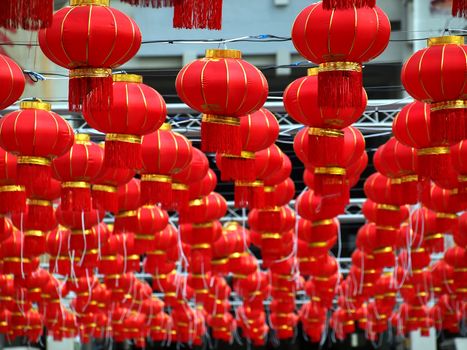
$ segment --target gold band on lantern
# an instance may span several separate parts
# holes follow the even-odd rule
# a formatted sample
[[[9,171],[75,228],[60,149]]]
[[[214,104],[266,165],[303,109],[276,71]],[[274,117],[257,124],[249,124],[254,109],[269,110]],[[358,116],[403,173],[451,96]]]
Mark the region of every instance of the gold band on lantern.
[[[282,235],[279,233],[262,233],[261,235],[261,239],[273,239],[277,240],[282,238]]]
[[[101,256],[101,260],[104,261],[115,261],[117,260],[117,256],[111,255],[109,256]]]
[[[398,206],[386,204],[377,204],[376,207],[378,209],[390,211],[400,211],[400,207]]]
[[[327,62],[319,65],[319,73],[325,72],[336,71],[345,71],[362,72],[362,68],[361,64],[354,62]]]
[[[398,229],[397,227],[389,226],[377,225],[375,228],[378,230],[393,231],[397,231]]]
[[[248,181],[235,181],[235,185],[237,186],[250,187],[262,187],[264,186],[264,182],[260,180],[256,180],[258,181],[252,181],[254,182]]]
[[[240,155],[224,154],[222,154],[223,157],[232,158],[238,158],[251,159],[255,159],[255,153],[253,152],[246,151],[242,151]]]
[[[141,75],[131,74],[113,74],[112,77],[113,78],[113,82],[118,82],[137,83],[141,83],[143,82],[143,78]]]
[[[458,177],[458,181],[461,182],[467,182],[467,176],[465,175],[459,175]]]
[[[27,199],[26,204],[28,205],[37,206],[48,207],[53,206],[53,205],[52,201],[36,199]]]
[[[24,258],[16,257],[4,257],[3,260],[5,262],[22,263],[20,262],[27,263],[31,263],[31,260],[28,258],[22,257]]]
[[[172,189],[175,190],[189,190],[189,186],[186,185],[181,183],[172,183]]]
[[[205,53],[205,58],[210,58],[217,59],[224,58],[241,59],[242,57],[242,53],[240,50],[226,49],[207,49]]]
[[[109,193],[117,193],[117,187],[108,185],[93,185],[92,188],[95,191],[99,191]]]
[[[228,221],[230,222],[226,222],[223,226],[223,230],[224,229],[228,231],[236,231],[240,226],[240,224],[238,222],[234,221]]]
[[[451,101],[445,101],[437,103],[432,103],[430,106],[430,111],[433,112],[448,109],[467,109],[467,100],[455,100]]]
[[[27,237],[44,237],[45,235],[46,234],[42,231],[38,230],[28,230],[24,232],[24,236]]]
[[[155,174],[143,174],[141,177],[141,181],[148,182],[156,182],[171,183],[172,181],[171,177],[170,176]]]
[[[133,255],[129,255],[127,258],[127,260],[140,260],[140,256],[136,254],[131,254]]]
[[[455,267],[454,272],[467,272],[467,268],[456,268]]]
[[[330,175],[345,176],[346,174],[346,170],[345,168],[337,167],[316,167],[314,170],[314,174],[325,175]]]
[[[93,231],[90,229],[86,229],[88,230],[72,230],[71,233],[72,236],[77,236],[82,235],[86,236],[92,234]]]
[[[172,130],[171,124],[167,123],[163,123],[163,125],[158,129],[164,131],[168,131]]]
[[[128,210],[130,211],[125,211],[121,212],[116,215],[117,218],[136,217],[137,215],[137,211],[135,210]]]
[[[310,242],[308,245],[309,248],[324,248],[328,246],[328,242],[326,241],[323,241],[319,242]]]
[[[24,186],[16,185],[7,185],[5,186],[0,186],[0,193],[5,192],[23,192],[25,191],[25,187]]]
[[[190,200],[189,205],[190,207],[199,206],[203,205],[204,204],[204,200],[202,199],[196,199],[191,201]]]
[[[332,137],[336,138],[344,136],[344,132],[340,130],[335,129],[331,129],[321,128],[310,127],[308,130],[308,134],[312,136],[328,137]]]
[[[137,135],[122,134],[110,133],[111,134],[107,134],[105,140],[108,141],[115,141],[133,144],[141,144],[142,142],[142,137]]]
[[[45,166],[49,166],[52,164],[51,163],[50,159],[44,157],[30,156],[19,156],[17,159],[17,163],[20,164],[38,165]]]
[[[72,181],[68,182],[63,182],[62,184],[62,188],[74,188],[89,189],[91,188],[91,184],[87,182],[81,181],[79,181],[75,182]]]
[[[424,237],[425,242],[426,241],[429,241],[437,239],[442,239],[444,237],[443,233],[434,233],[436,234],[429,235]]]
[[[241,119],[232,117],[215,115],[211,114],[203,114],[202,118],[202,122],[209,123],[219,124],[223,125],[240,126],[240,120]]]
[[[204,243],[200,244],[196,244],[191,246],[191,249],[210,249],[211,247],[211,245],[207,243]]]
[[[229,261],[229,259],[227,258],[225,258],[223,259],[212,260],[211,262],[211,265],[224,265],[228,263]]]
[[[450,148],[448,147],[430,147],[432,148],[427,148],[419,149],[417,153],[422,156],[425,155],[437,155],[450,154]]]
[[[248,276],[247,275],[239,274],[233,274],[233,277],[239,279],[246,279]]]
[[[213,222],[209,222],[205,223],[202,223],[192,224],[192,227],[195,228],[212,228],[214,226]]]
[[[440,37],[428,38],[427,43],[428,47],[439,45],[445,45],[449,44],[462,45],[464,44],[464,37],[460,36],[442,36]]]
[[[111,77],[112,75],[112,71],[111,69],[103,68],[76,68],[78,69],[73,69],[69,71],[69,79],[84,78],[104,78]],[[102,2],[106,1],[107,0],[102,0]],[[80,0],[83,1],[87,1],[85,0]],[[89,0],[92,1],[94,0]]]
[[[326,219],[324,220],[316,221],[312,222],[312,227],[326,226],[329,225],[333,224],[333,220],[331,219]]]
[[[307,76],[317,76],[319,72],[319,68],[317,67],[312,67],[314,68],[309,68],[307,71]]]
[[[436,212],[436,218],[447,219],[457,219],[457,215],[452,213],[448,213]]]
[[[408,176],[404,176],[400,177],[401,184],[402,183],[404,183],[418,181],[418,175],[406,175]]]
[[[160,250],[154,250],[156,251],[152,251],[145,253],[148,255],[159,256],[167,254],[164,252],[166,251]]]
[[[89,145],[91,144],[91,140],[90,135],[86,134],[75,134],[74,137],[75,144],[84,145]]]
[[[389,247],[386,247],[374,250],[373,253],[374,254],[390,253],[394,250],[393,249],[391,246],[387,246]]]
[[[155,240],[155,236],[150,234],[135,234],[134,237],[135,239],[140,240]]]
[[[275,186],[265,186],[264,188],[264,192],[266,193],[270,193],[274,192],[275,188]]]
[[[44,102],[40,100],[36,101],[22,101],[20,104],[20,108],[21,110],[34,109],[40,110],[51,111],[51,104],[49,103]]]

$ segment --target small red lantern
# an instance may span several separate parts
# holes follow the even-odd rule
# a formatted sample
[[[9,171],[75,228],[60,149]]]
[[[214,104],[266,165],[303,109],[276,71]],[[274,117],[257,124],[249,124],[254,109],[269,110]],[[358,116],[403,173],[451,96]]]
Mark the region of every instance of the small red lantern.
[[[0,121],[0,146],[6,150],[18,156],[18,165],[17,174],[19,183],[27,187],[34,183],[39,186],[47,187],[51,176],[51,162],[53,158],[61,156],[69,150],[73,141],[73,130],[69,124],[61,117],[57,114],[51,111],[51,105],[40,101],[25,101],[20,104],[20,110],[11,113],[3,117]]]
[[[114,233],[125,233],[126,231],[131,232],[137,224],[137,210],[140,205],[140,180],[133,177],[127,184],[118,187],[117,193],[118,197],[118,212],[116,215],[114,223]]]
[[[24,90],[25,86],[25,78],[22,70],[17,63],[7,56],[0,54],[0,80],[2,83],[2,88],[0,91],[0,110],[4,109],[16,102],[21,96]],[[2,26],[2,20],[1,16],[5,14],[5,11],[0,8],[0,26]],[[19,3],[19,1],[12,0],[11,2]],[[0,7],[2,7],[4,2],[1,3]]]
[[[141,181],[141,200],[142,204],[152,204],[161,203],[164,208],[169,208],[172,198],[172,178],[171,176],[185,169],[190,163],[192,159],[192,146],[189,140],[185,137],[172,131],[170,125],[166,123],[158,130],[151,134],[143,136],[142,149],[142,153],[143,165]]]
[[[319,65],[318,84],[318,97],[320,106],[329,107],[349,107],[360,106],[362,102],[362,64],[380,55],[388,45],[391,28],[389,20],[385,13],[377,6],[372,9],[364,7],[360,8],[354,7],[330,11],[323,8],[323,3],[316,3],[305,8],[297,17],[293,25],[292,38],[295,47],[303,57]]]
[[[11,212],[24,212],[26,205],[26,187],[17,184],[17,158],[13,155],[0,148],[0,213],[5,214]]]
[[[90,98],[90,103],[84,105],[83,116],[90,126],[106,134],[104,165],[116,168],[127,168],[136,170],[141,168],[141,137],[157,130],[163,123],[166,117],[166,107],[164,99],[157,91],[142,83],[142,76],[131,74],[114,74],[113,79],[113,90],[112,103],[110,109],[104,110]]]
[[[69,91],[69,107],[71,111],[80,111],[86,96],[92,91],[92,99],[104,109],[110,105],[112,94],[112,74],[111,69],[123,64],[132,58],[140,48],[142,39],[140,30],[134,20],[125,14],[115,9],[109,7],[109,0],[71,0],[69,6],[59,10],[54,14],[52,25],[46,29],[42,29],[39,33],[39,44],[44,54],[54,63],[70,70]]]
[[[203,113],[203,120],[201,132],[202,144],[202,150],[208,152],[217,152],[240,155],[242,150],[242,140],[239,117],[255,111],[262,107],[267,98],[268,90],[268,85],[264,76],[256,67],[241,59],[241,52],[237,50],[210,49],[206,51],[206,57],[192,62],[184,67],[177,76],[176,84],[177,92],[181,99],[192,108]]]
[[[134,239],[134,252],[141,254],[145,253],[154,249],[156,240],[156,234],[164,229],[168,223],[168,214],[164,211],[156,206],[144,206],[139,208],[137,213],[138,225],[133,228],[135,234]]]
[[[62,196],[61,206],[64,211],[70,210],[75,211],[87,211],[91,210],[91,184],[98,176],[102,168],[104,153],[101,147],[91,141],[90,136],[86,134],[77,134],[75,137],[75,143],[69,152],[56,159],[52,163],[55,177],[62,182]]]

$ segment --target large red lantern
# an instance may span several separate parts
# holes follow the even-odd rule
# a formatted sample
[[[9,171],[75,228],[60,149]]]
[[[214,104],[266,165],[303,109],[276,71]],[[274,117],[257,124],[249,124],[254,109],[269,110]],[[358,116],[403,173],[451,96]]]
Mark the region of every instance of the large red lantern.
[[[0,55],[0,80],[2,83],[2,88],[0,91],[0,110],[4,109],[16,102],[21,96],[24,90],[25,86],[25,78],[22,70],[15,61],[8,57],[4,55]],[[5,13],[5,12],[0,9],[0,17]],[[0,19],[0,26],[2,21],[1,17]]]
[[[51,176],[51,162],[53,158],[61,156],[69,150],[73,142],[73,130],[69,124],[61,117],[57,114],[51,111],[51,105],[40,101],[25,101],[20,104],[20,110],[11,113],[7,115],[0,120],[0,146],[6,150],[18,156],[18,182],[27,187],[33,183],[45,187],[47,186]]]
[[[0,26],[10,30],[15,30],[21,28],[27,30],[36,30],[49,27],[52,23],[54,4],[53,0],[4,0],[0,5]]]
[[[316,3],[305,8],[297,17],[293,25],[292,38],[295,47],[300,54],[307,59],[319,65],[318,84],[318,98],[320,106],[329,107],[348,107],[361,106],[362,100],[362,64],[380,55],[388,45],[391,30],[389,20],[385,13],[376,5],[373,9],[367,8],[351,8],[335,10],[325,10],[322,3]]]
[[[431,104],[430,129],[430,135],[434,146],[440,146],[452,144],[461,141],[466,135],[466,128],[467,90],[464,77],[467,71],[467,65],[465,58],[467,48],[464,44],[464,38],[460,36],[445,36],[428,39],[428,47],[413,54],[404,65],[401,74],[402,82],[408,93],[416,99]]]
[[[241,52],[237,50],[210,49],[206,51],[206,57],[194,61],[183,68],[178,75],[176,82],[177,93],[183,101],[192,108],[203,113],[203,120],[201,132],[202,144],[202,150],[208,152],[217,152],[240,155],[242,150],[242,140],[239,117],[255,111],[262,107],[267,98],[268,90],[268,85],[264,76],[256,67],[241,59]]]
[[[276,140],[279,134],[279,125],[273,113],[263,107],[257,111],[240,118],[240,129],[242,140],[242,151],[240,155],[230,154],[226,153],[222,155],[222,179],[234,179],[238,181],[255,181],[255,153],[267,148],[271,146]]]
[[[143,165],[141,181],[141,200],[143,204],[152,204],[161,203],[165,208],[169,208],[172,198],[172,175],[181,171],[189,165],[192,159],[192,147],[190,142],[186,137],[172,131],[170,125],[166,123],[157,131],[148,135],[143,136],[142,149],[142,153]]]
[[[142,76],[131,74],[114,74],[113,79],[113,90],[112,103],[110,109],[104,110],[91,99],[89,103],[84,105],[83,115],[90,126],[106,134],[105,151],[105,164],[110,167],[141,169],[141,137],[157,130],[163,123],[166,117],[166,107],[164,99],[156,90],[142,83]]]
[[[54,14],[52,26],[39,32],[39,44],[44,54],[54,63],[70,70],[69,91],[69,108],[73,111],[81,111],[85,97],[92,91],[92,98],[103,108],[109,108],[112,96],[112,73],[111,69],[123,64],[132,58],[140,48],[142,38],[140,30],[134,20],[125,14],[115,9],[109,7],[109,0],[71,0],[69,6],[59,10]]]
[[[62,182],[62,197],[61,206],[64,211],[70,210],[77,211],[89,211],[91,208],[91,183],[96,179],[100,172],[102,167],[104,155],[101,147],[91,141],[90,136],[86,134],[77,134],[75,137],[75,143],[69,152],[54,160],[52,164],[55,178]]]

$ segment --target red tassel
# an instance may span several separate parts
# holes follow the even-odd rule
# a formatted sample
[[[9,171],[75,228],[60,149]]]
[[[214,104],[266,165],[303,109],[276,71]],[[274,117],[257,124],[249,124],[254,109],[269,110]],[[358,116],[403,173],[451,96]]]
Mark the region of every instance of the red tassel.
[[[338,9],[346,9],[356,7],[356,8],[367,7],[373,8],[376,4],[376,0],[323,0],[322,7],[327,10]]]
[[[187,209],[189,202],[189,189],[187,185],[177,183],[173,183],[172,186],[172,200],[171,209],[177,211],[182,211]]]
[[[308,152],[311,163],[316,166],[341,165],[343,161],[344,139],[344,133],[339,130],[331,129],[315,128],[311,127],[308,131]]]
[[[260,209],[264,208],[265,204],[264,186],[259,182],[247,183],[235,182],[234,196],[235,206],[238,208]]]
[[[63,211],[90,211],[92,207],[91,202],[91,192],[90,185],[86,183],[68,183],[63,183],[61,193],[61,207]],[[82,187],[77,187],[81,184],[84,186]]]
[[[174,28],[182,28],[191,29],[195,28],[202,29],[220,30],[222,26],[222,0],[174,0],[174,13],[173,24]]]
[[[92,200],[93,208],[96,209],[116,213],[118,212],[118,199],[117,188],[113,186],[105,185],[93,185],[92,190]]]
[[[418,203],[419,199],[418,183],[417,175],[413,175],[415,176],[408,176],[400,180],[402,181],[401,188],[403,194],[401,204],[407,204],[414,205]]]
[[[133,135],[113,134],[106,135],[104,165],[110,168],[122,168],[136,170],[140,170],[142,167],[141,137]]]
[[[49,27],[51,26],[53,15],[53,0],[2,0],[0,6],[0,26],[10,30],[15,30],[21,28],[27,30],[37,30]]]
[[[362,102],[362,92],[363,86],[361,65],[357,63],[347,62],[328,62],[320,65],[318,77],[318,104],[324,107],[337,108],[344,108],[361,106]]]
[[[340,168],[324,167],[322,168],[315,168],[314,181],[314,187],[313,189],[316,195],[325,197],[332,196],[340,196],[345,195],[349,192],[349,188],[345,176],[345,168]],[[331,173],[335,168],[337,172],[338,171],[343,170],[343,174]]]
[[[25,186],[26,188],[34,186],[42,187],[43,188],[48,188],[52,174],[52,172],[50,164],[50,160],[40,157],[18,157],[17,174],[17,180],[19,184]]]
[[[141,205],[152,204],[161,204],[163,209],[170,207],[172,200],[172,185],[170,176],[158,175],[146,174],[142,175],[141,184]]]
[[[181,210],[179,220],[180,218],[180,223],[189,223],[194,222],[200,217],[203,215],[206,208],[204,198],[200,198],[202,199],[198,199],[191,201],[185,210]]]
[[[434,181],[441,179],[452,165],[450,151],[450,147],[433,147],[431,148],[419,149],[417,153],[418,171],[419,175],[428,177]]]
[[[253,181],[256,179],[255,162],[254,153],[252,153],[252,156],[246,157],[238,157],[226,155],[222,155],[222,172],[221,177],[223,181],[235,180],[238,181]],[[243,155],[248,153],[242,152],[242,156]]]
[[[46,236],[45,232],[33,230],[34,231],[24,231],[24,249],[23,254],[26,256],[32,256],[36,257],[46,253]]]
[[[27,215],[28,223],[32,224],[33,228],[39,230],[45,231],[49,231],[55,228],[57,223],[55,217],[55,213],[52,202],[40,200],[32,199],[28,199],[28,211]]]
[[[465,0],[453,0],[452,9],[452,15],[455,17],[462,17],[467,18],[467,1]]]
[[[101,110],[107,110],[110,108],[112,95],[113,82],[111,69],[95,68],[86,68],[82,69],[78,69],[70,70],[69,77],[69,111],[79,112],[82,111],[85,99],[90,99],[85,102]]]
[[[130,4],[132,6],[151,7],[155,8],[168,7],[173,7],[174,5],[174,0],[121,0],[122,2]]]
[[[463,108],[446,108],[447,104],[438,107],[435,105],[431,105],[430,124],[430,139],[434,145],[442,145],[447,144],[452,145],[461,141],[467,137],[466,132],[467,121],[466,118],[466,110],[464,107],[464,101],[460,101],[460,106]]]
[[[115,217],[113,233],[116,234],[122,234],[126,233],[133,232],[135,227],[137,227],[138,223],[137,211],[135,210],[130,210],[132,211],[119,212]]]
[[[26,191],[24,186],[12,185],[7,185],[3,186],[0,186],[0,214],[24,212],[26,211]]]
[[[238,118],[225,117],[212,115],[203,115],[201,129],[201,147],[204,152],[213,153],[223,153],[240,156],[242,151],[242,140],[240,126],[240,119]]]

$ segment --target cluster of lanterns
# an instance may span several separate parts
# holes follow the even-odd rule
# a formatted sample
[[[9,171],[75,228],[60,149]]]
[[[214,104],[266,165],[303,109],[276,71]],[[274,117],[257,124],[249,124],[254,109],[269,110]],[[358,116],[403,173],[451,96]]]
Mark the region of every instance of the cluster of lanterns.
[[[269,86],[262,72],[243,59],[239,50],[213,49],[181,70],[176,79],[177,93],[188,106],[202,113],[201,150],[166,123],[166,106],[163,97],[134,74],[112,74],[112,70],[133,58],[141,44],[141,34],[134,20],[109,6],[107,0],[74,0],[48,20],[49,1],[42,14],[24,14],[26,0],[2,13],[23,20],[16,24],[0,16],[0,26],[39,29],[40,48],[53,62],[70,70],[69,110],[80,111],[90,127],[105,134],[105,143],[94,143],[88,135],[78,133],[45,102],[38,99],[23,100],[18,109],[0,118],[0,332],[12,339],[22,335],[33,343],[41,336],[44,325],[56,340],[78,336],[86,343],[92,338],[112,338],[118,342],[132,340],[142,348],[148,339],[167,344],[173,342],[201,345],[209,332],[214,339],[231,342],[239,335],[255,345],[264,345],[270,333],[280,340],[292,339],[300,322],[310,341],[319,342],[329,325],[339,340],[361,328],[372,341],[393,326],[400,335],[419,329],[426,335],[431,327],[456,333],[467,312],[467,215],[457,216],[467,208],[466,138],[465,47],[462,37],[430,38],[428,48],[414,54],[404,66],[402,78],[407,91],[417,100],[403,108],[393,123],[393,137],[378,149],[373,159],[377,172],[366,179],[364,188],[367,199],[362,208],[368,222],[359,229],[349,274],[342,276],[338,259],[330,251],[340,237],[339,219],[350,199],[350,189],[357,184],[368,163],[364,135],[353,125],[366,109],[367,96],[362,84],[362,64],[380,55],[389,43],[390,25],[387,16],[371,0],[330,0],[310,5],[299,14],[293,26],[292,39],[297,51],[319,67],[310,69],[307,76],[292,82],[284,93],[284,104],[289,116],[306,126],[295,135],[294,151],[306,168],[303,175],[307,188],[296,199],[295,210],[289,206],[295,195],[291,161],[276,144],[280,127],[273,113],[264,108]],[[22,94],[26,83],[21,68],[8,57],[0,56],[0,110],[14,104]],[[227,211],[227,201],[215,191],[218,180],[204,152],[213,153],[222,180],[235,183],[235,207],[249,210],[248,230],[242,222],[221,222]],[[175,13],[192,11],[192,1],[124,1],[134,5],[175,6]],[[217,14],[223,1],[199,1]],[[304,291],[308,298],[298,311],[296,292]],[[444,253],[444,258],[431,265],[431,253]],[[250,250],[251,244],[261,250],[262,264]],[[152,286],[138,277],[141,272],[152,276]],[[197,18],[191,17],[182,26],[198,26]],[[47,256],[48,271],[39,265],[42,256]],[[176,212],[177,226],[169,217]],[[31,0],[30,13],[38,4]],[[163,294],[163,302],[152,293]],[[398,307],[398,293],[404,301]]]

